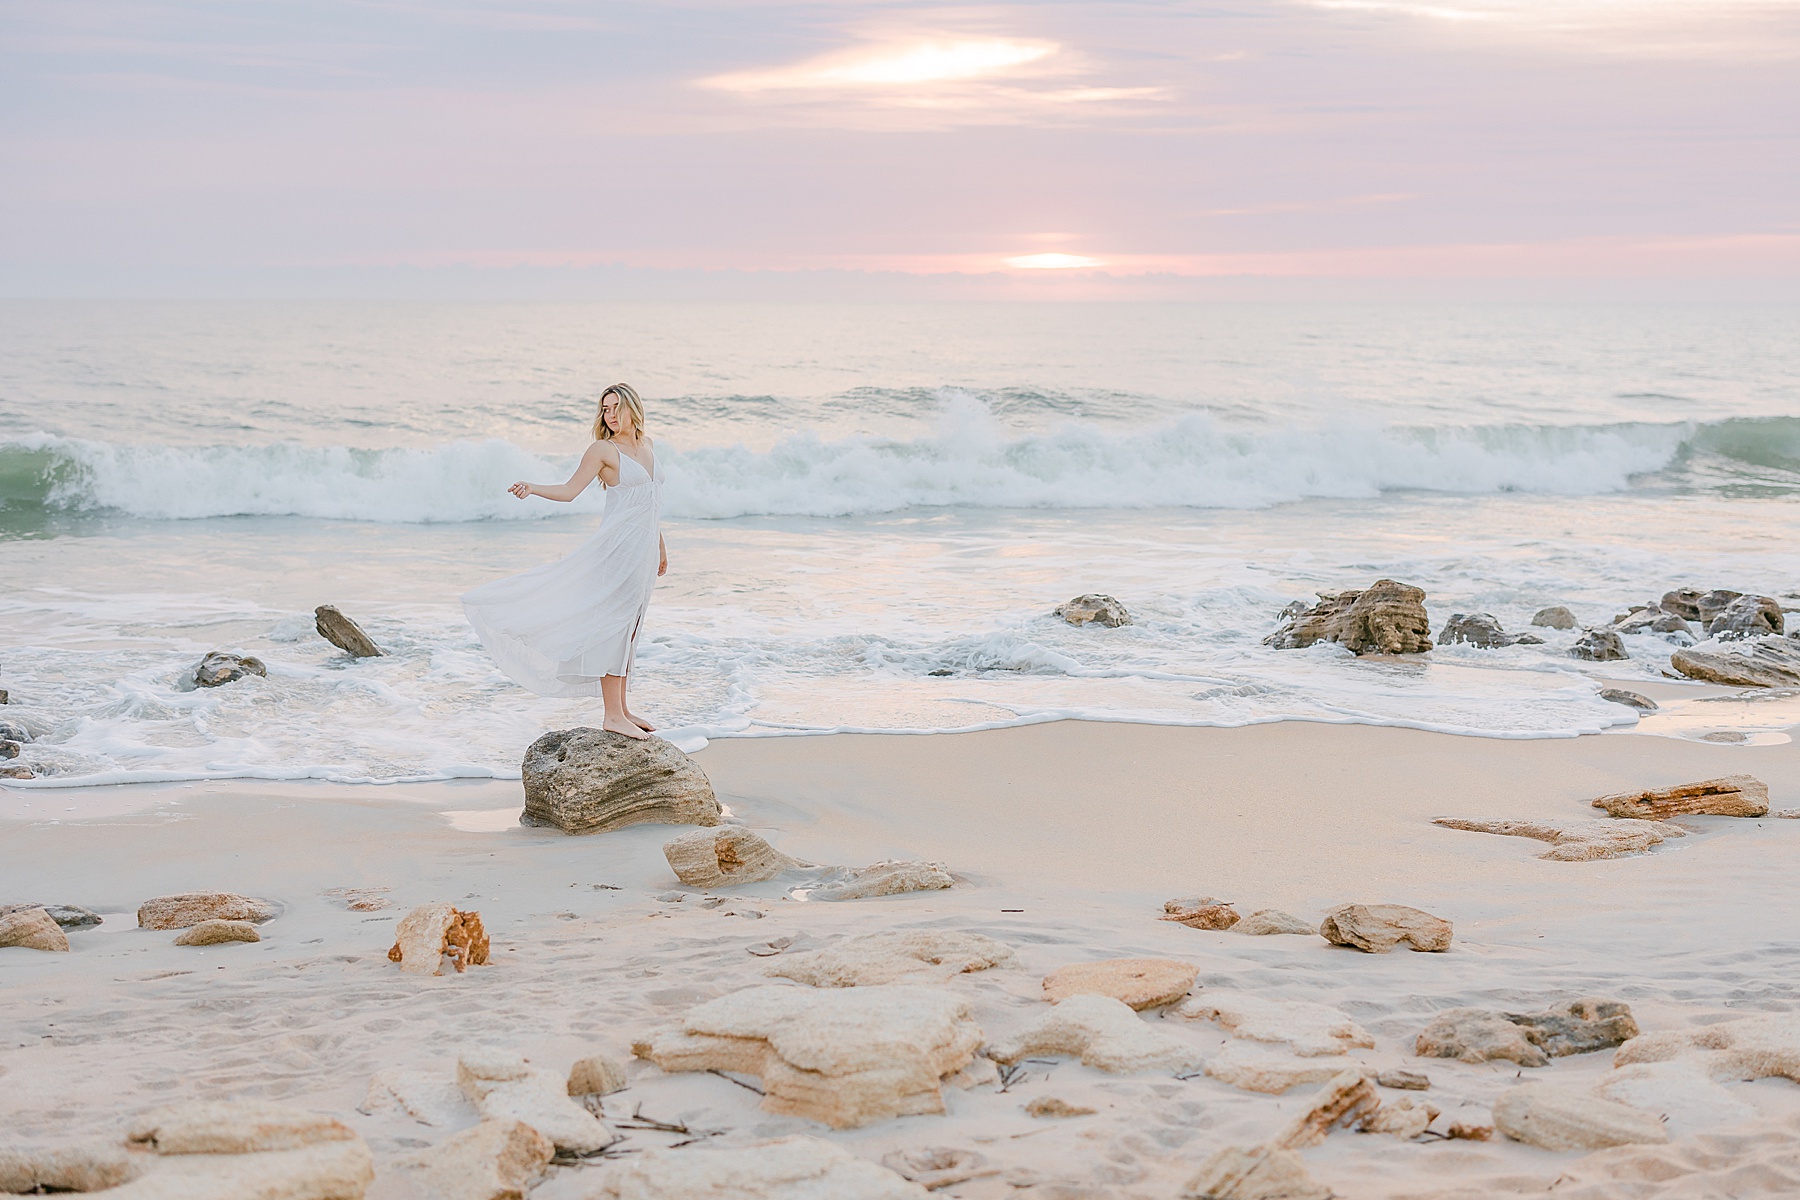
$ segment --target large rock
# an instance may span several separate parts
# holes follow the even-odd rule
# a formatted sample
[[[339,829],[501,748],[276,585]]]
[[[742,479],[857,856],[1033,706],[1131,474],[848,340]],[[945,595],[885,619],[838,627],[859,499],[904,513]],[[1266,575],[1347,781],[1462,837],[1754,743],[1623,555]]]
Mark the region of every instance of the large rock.
[[[217,687],[250,676],[267,677],[266,667],[261,660],[250,656],[241,656],[220,651],[211,651],[195,667],[193,681],[197,687]]]
[[[1732,604],[1741,598],[1743,593],[1727,589],[1715,589],[1699,596],[1695,603],[1697,619],[1703,626],[1708,625],[1730,608]]]
[[[1262,1094],[1280,1095],[1296,1086],[1327,1081],[1344,1071],[1343,1063],[1334,1059],[1302,1058],[1254,1042],[1234,1041],[1206,1061],[1205,1070],[1208,1075],[1233,1087]]]
[[[1042,979],[1044,997],[1054,1004],[1075,995],[1108,995],[1139,1011],[1173,1003],[1187,994],[1199,973],[1194,965],[1179,960],[1132,958],[1070,964],[1058,969]]]
[[[708,1147],[651,1149],[608,1167],[592,1200],[927,1200],[927,1189],[886,1168],[864,1160],[837,1145],[810,1137],[790,1137],[747,1147]]]
[[[1353,1048],[1372,1048],[1375,1044],[1372,1036],[1339,1010],[1314,1002],[1271,999],[1249,993],[1209,988],[1175,1009],[1177,1017],[1212,1020],[1236,1037],[1262,1042],[1287,1044],[1294,1054],[1304,1057],[1338,1056]]]
[[[944,1111],[940,1080],[968,1065],[982,1040],[966,999],[940,988],[889,985],[824,989],[773,986],[753,987],[721,997],[687,1012],[679,1030],[659,1034],[633,1049],[666,1071],[730,1071],[761,1076],[765,1111],[810,1118],[840,1129],[890,1117]]]
[[[774,878],[787,870],[806,865],[777,851],[760,835],[742,826],[721,825],[699,829],[679,836],[663,845],[664,856],[681,882],[691,887],[708,888],[765,881]]]
[[[455,971],[460,974],[470,965],[483,965],[489,961],[491,946],[478,912],[463,912],[445,901],[418,906],[401,920],[396,928],[396,941],[388,953],[389,960],[398,963],[404,973],[442,975],[443,960],[448,956]]]
[[[350,1129],[334,1119],[253,1101],[236,1100],[175,1105],[146,1114],[129,1127],[128,1146],[100,1143],[42,1149],[26,1147],[0,1149],[0,1193],[67,1191],[101,1194],[113,1200],[361,1200],[374,1175],[368,1147]]]
[[[1016,960],[1012,948],[985,935],[947,930],[912,930],[869,933],[821,950],[786,955],[762,968],[767,975],[783,977],[814,987],[866,987],[901,982],[941,982],[956,975],[1011,964]]]
[[[989,1046],[988,1056],[1002,1063],[1012,1063],[1034,1055],[1063,1055],[1077,1057],[1085,1065],[1114,1074],[1149,1070],[1176,1071],[1199,1068],[1204,1057],[1195,1046],[1142,1020],[1128,1005],[1107,995],[1075,995],[1055,1005],[1019,1034]]]
[[[518,1120],[488,1120],[461,1132],[430,1151],[423,1177],[435,1200],[522,1200],[548,1167],[555,1153],[555,1145],[540,1132]]]
[[[1800,642],[1783,637],[1765,637],[1745,641],[1729,647],[1704,644],[1675,651],[1670,664],[1683,675],[1701,681],[1733,686],[1785,687],[1800,686]]]
[[[1777,600],[1766,596],[1745,595],[1735,599],[1707,623],[1706,631],[1709,636],[1718,639],[1737,639],[1784,634],[1784,612]]]
[[[1563,606],[1548,606],[1537,611],[1530,622],[1533,626],[1564,630],[1575,629],[1579,623],[1570,609]]]
[[[1428,618],[1424,605],[1425,593],[1421,589],[1383,578],[1366,589],[1320,594],[1320,604],[1290,615],[1282,627],[1264,641],[1277,649],[1303,648],[1321,641],[1336,641],[1359,655],[1372,652],[1391,654],[1419,653],[1431,650]]]
[[[1701,620],[1699,603],[1706,594],[1703,590],[1696,588],[1680,588],[1665,593],[1657,604],[1660,610],[1691,621]]]
[[[908,860],[887,860],[862,868],[842,868],[807,893],[810,900],[839,901],[871,898],[920,891],[949,889],[956,882],[943,864]]]
[[[1449,950],[1454,929],[1450,922],[1410,906],[1385,904],[1370,905],[1348,904],[1327,913],[1319,928],[1320,935],[1333,944],[1349,946],[1371,953],[1386,953],[1403,942],[1415,951],[1438,952]]]
[[[1509,634],[1504,631],[1497,618],[1487,613],[1464,614],[1456,613],[1449,618],[1438,637],[1438,644],[1466,643],[1481,648],[1501,648],[1517,644],[1543,644],[1543,639],[1531,634]]]
[[[159,930],[184,929],[208,920],[245,921],[259,924],[273,919],[277,914],[275,906],[268,901],[230,893],[202,893],[178,894],[154,898],[143,903],[136,914],[140,928]]]
[[[1758,818],[1767,814],[1770,808],[1768,786],[1751,775],[1733,775],[1665,788],[1610,794],[1591,801],[1592,807],[1603,809],[1614,817],[1661,821],[1673,816],[1703,814]]]
[[[1626,1003],[1596,998],[1585,998],[1538,1013],[1514,1013],[1476,1008],[1449,1009],[1437,1014],[1416,1039],[1415,1052],[1422,1057],[1452,1058],[1471,1063],[1506,1059],[1525,1067],[1546,1067],[1551,1058],[1592,1052],[1617,1046],[1639,1035],[1639,1029]]]
[[[1433,823],[1447,828],[1529,838],[1551,843],[1552,848],[1537,857],[1559,861],[1594,861],[1644,853],[1665,840],[1686,836],[1686,831],[1675,825],[1667,825],[1652,821],[1629,819],[1570,821],[1537,821],[1505,819],[1436,818]]]
[[[523,823],[555,826],[570,834],[599,833],[648,822],[708,826],[719,825],[722,811],[704,772],[688,756],[660,737],[636,739],[590,727],[549,732],[536,740],[525,753],[522,770],[525,798]]]
[[[535,1067],[519,1056],[495,1052],[469,1052],[457,1060],[457,1084],[486,1121],[520,1121],[552,1141],[557,1148],[577,1153],[589,1153],[603,1148],[614,1140],[613,1131],[581,1104],[570,1098],[567,1078]]]
[[[174,944],[184,946],[200,946],[236,942],[258,943],[261,939],[255,925],[247,921],[214,919],[201,922],[185,930],[174,940]]]
[[[1495,1126],[1509,1138],[1553,1151],[1588,1151],[1629,1144],[1660,1144],[1670,1140],[1667,1130],[1655,1114],[1582,1091],[1538,1083],[1516,1085],[1501,1094],[1493,1108]]]
[[[1800,1013],[1768,1014],[1716,1024],[1693,1030],[1668,1031],[1644,1035],[1625,1043],[1614,1055],[1614,1066],[1667,1061],[1692,1054],[1703,1063],[1713,1078],[1723,1080],[1749,1080],[1780,1076],[1800,1083]]]
[[[1122,603],[1115,598],[1105,594],[1085,594],[1074,598],[1057,607],[1053,613],[1072,625],[1082,625],[1096,623],[1112,628],[1121,627],[1132,623],[1132,619]]]
[[[53,952],[69,952],[70,944],[63,930],[41,906],[18,906],[0,913],[0,947],[14,947]]]
[[[1628,660],[1629,656],[1618,633],[1610,629],[1586,629],[1569,651],[1569,655],[1582,660],[1599,662]]]
[[[357,658],[382,656],[384,653],[356,622],[333,605],[320,605],[315,610],[315,627],[320,636]]]

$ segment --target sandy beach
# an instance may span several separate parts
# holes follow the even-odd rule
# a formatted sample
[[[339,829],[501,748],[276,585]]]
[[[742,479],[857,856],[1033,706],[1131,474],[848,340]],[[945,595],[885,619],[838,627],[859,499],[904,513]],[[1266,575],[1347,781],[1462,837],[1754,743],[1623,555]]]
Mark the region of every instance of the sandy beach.
[[[1610,1050],[1555,1059],[1543,1068],[1416,1057],[1413,1042],[1435,1012],[1464,1005],[1528,1012],[1587,996],[1625,1001],[1647,1036],[1793,1009],[1800,982],[1792,920],[1800,820],[1678,817],[1689,835],[1633,857],[1587,862],[1543,860],[1544,842],[1434,827],[1432,817],[1587,820],[1592,796],[1746,772],[1767,782],[1774,810],[1800,806],[1800,748],[1629,735],[1514,741],[1296,721],[1231,730],[1062,722],[963,735],[798,737],[716,741],[695,756],[731,814],[787,854],[816,863],[859,865],[893,857],[943,862],[959,880],[953,889],[830,904],[788,897],[781,879],[706,894],[679,886],[659,848],[683,829],[652,824],[581,838],[519,825],[520,784],[502,781],[363,787],[242,782],[0,792],[0,901],[82,905],[104,915],[99,928],[70,931],[71,954],[0,950],[0,1120],[23,1140],[111,1134],[139,1110],[180,1099],[256,1098],[334,1114],[364,1138],[375,1155],[377,1200],[429,1196],[414,1165],[479,1116],[454,1091],[456,1058],[479,1048],[516,1052],[551,1071],[598,1052],[627,1064],[629,1087],[604,1098],[607,1120],[641,1115],[710,1132],[708,1148],[805,1133],[870,1160],[921,1146],[977,1151],[988,1170],[935,1194],[972,1199],[1174,1198],[1215,1150],[1258,1143],[1310,1103],[1316,1083],[1268,1096],[1195,1071],[1102,1072],[1065,1057],[1028,1057],[1013,1080],[944,1088],[947,1111],[840,1130],[760,1110],[754,1091],[718,1074],[662,1072],[630,1047],[709,999],[770,981],[763,969],[785,957],[881,930],[983,933],[1015,949],[1014,963],[933,982],[966,998],[989,1044],[1013,1036],[1046,1011],[1041,977],[1068,964],[1127,956],[1180,960],[1198,969],[1193,995],[1234,994],[1331,1005],[1373,1037],[1334,1064],[1424,1071],[1439,1132],[1453,1122],[1488,1125],[1494,1100],[1523,1077],[1588,1089],[1614,1071]],[[1775,1197],[1800,1191],[1800,1086],[1770,1078],[1663,1094],[1669,1144],[1561,1154],[1521,1143],[1337,1132],[1302,1155],[1312,1178],[1341,1196]],[[1159,921],[1165,899],[1196,894],[1314,921],[1344,903],[1412,904],[1455,924],[1449,952],[1365,954],[1310,936],[1250,936]],[[403,975],[386,957],[397,918],[432,900],[479,911],[492,938],[492,964],[438,977]],[[258,944],[177,947],[171,934],[135,928],[135,908],[151,896],[202,890],[237,891],[278,905]],[[1219,1024],[1161,1008],[1142,1018],[1210,1060],[1243,1049]],[[531,1197],[562,1200],[594,1195],[624,1157],[553,1168]],[[412,1082],[420,1111],[370,1104],[370,1079],[383,1071]],[[1060,1120],[1030,1117],[1024,1105],[1051,1096],[1094,1113]],[[351,911],[336,888],[385,889],[383,910]],[[626,1129],[633,1151],[685,1140],[676,1134]]]

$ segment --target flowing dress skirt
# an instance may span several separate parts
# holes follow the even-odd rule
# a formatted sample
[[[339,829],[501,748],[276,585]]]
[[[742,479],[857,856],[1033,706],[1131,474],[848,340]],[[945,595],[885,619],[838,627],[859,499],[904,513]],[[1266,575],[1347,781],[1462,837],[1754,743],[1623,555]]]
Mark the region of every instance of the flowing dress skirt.
[[[654,462],[651,472],[622,452],[619,484],[608,489],[601,528],[567,557],[473,589],[461,597],[469,621],[500,668],[515,681],[535,693],[548,696],[598,696],[602,675],[628,675],[634,660],[636,642],[656,580],[659,561],[660,464]]]

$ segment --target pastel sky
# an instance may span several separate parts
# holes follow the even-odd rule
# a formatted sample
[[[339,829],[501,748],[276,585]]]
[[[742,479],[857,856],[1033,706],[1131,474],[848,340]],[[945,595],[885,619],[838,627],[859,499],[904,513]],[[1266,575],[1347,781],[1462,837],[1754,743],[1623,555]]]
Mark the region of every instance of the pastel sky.
[[[851,0],[680,0],[668,3],[288,0],[8,0],[0,19],[0,269],[556,266],[1107,275],[1800,277],[1800,0],[1065,0],[979,5]]]

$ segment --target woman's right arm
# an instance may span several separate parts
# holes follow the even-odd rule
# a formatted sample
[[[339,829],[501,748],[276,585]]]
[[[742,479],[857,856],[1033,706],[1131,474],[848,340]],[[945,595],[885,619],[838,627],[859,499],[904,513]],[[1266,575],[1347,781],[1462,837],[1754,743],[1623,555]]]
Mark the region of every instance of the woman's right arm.
[[[520,481],[511,486],[508,491],[518,498],[523,499],[533,495],[559,502],[571,502],[592,483],[607,460],[607,451],[617,454],[617,449],[597,440],[587,450],[571,476],[565,483],[558,485],[541,485]]]

